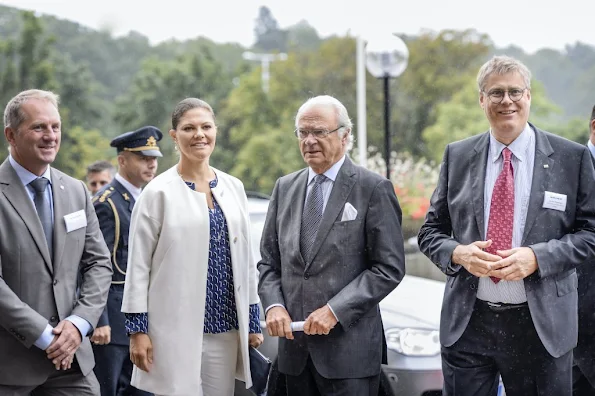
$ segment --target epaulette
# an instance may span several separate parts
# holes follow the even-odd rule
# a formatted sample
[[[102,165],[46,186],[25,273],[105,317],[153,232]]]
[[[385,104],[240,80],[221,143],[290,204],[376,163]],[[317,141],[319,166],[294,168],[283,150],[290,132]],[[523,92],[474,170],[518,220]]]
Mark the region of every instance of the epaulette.
[[[99,202],[103,203],[115,190],[114,187],[111,187],[107,189],[98,197]]]

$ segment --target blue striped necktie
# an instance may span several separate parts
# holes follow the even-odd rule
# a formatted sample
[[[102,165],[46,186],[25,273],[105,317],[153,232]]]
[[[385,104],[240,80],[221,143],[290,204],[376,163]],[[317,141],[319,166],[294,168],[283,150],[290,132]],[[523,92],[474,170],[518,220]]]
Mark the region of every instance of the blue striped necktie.
[[[315,176],[314,181],[306,201],[303,212],[301,226],[300,249],[303,257],[308,262],[310,257],[311,251],[315,241],[317,232],[322,218],[323,210],[323,194],[321,184],[326,180],[326,176],[320,174]]]

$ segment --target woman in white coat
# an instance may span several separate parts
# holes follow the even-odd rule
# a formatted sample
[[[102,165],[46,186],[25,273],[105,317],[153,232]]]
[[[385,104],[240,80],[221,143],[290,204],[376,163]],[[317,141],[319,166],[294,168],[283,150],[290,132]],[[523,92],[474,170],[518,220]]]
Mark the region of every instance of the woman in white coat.
[[[246,195],[242,184],[238,179],[209,166],[209,158],[215,146],[217,130],[214,113],[210,105],[200,99],[189,98],[179,102],[173,112],[170,134],[180,155],[178,164],[155,178],[143,191],[134,207],[130,228],[128,265],[122,307],[127,319],[127,330],[130,335],[130,354],[134,367],[131,382],[133,386],[159,395],[174,396],[233,396],[235,378],[245,381],[247,389],[252,385],[249,361],[249,345],[258,347],[263,339],[259,323],[256,264],[251,249],[249,220]]]

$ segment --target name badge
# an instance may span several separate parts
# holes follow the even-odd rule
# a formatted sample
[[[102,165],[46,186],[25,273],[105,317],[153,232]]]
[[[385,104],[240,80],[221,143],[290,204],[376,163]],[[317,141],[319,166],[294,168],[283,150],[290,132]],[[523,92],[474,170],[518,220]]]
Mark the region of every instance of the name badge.
[[[81,210],[65,215],[64,218],[67,233],[87,226],[87,221],[86,214],[84,210]]]
[[[565,211],[567,199],[567,195],[545,191],[544,201],[543,208],[546,208],[561,211]]]

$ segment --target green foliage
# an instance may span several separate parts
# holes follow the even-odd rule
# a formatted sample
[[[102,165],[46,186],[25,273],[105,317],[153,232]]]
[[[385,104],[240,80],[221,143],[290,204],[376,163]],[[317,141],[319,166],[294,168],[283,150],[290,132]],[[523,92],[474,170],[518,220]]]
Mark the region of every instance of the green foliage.
[[[59,153],[55,161],[52,165],[71,176],[76,178],[83,179],[86,175],[86,166],[91,163],[98,160],[102,160],[109,157],[112,150],[109,143],[99,131],[95,130],[85,130],[78,126],[62,132],[62,139]]]

